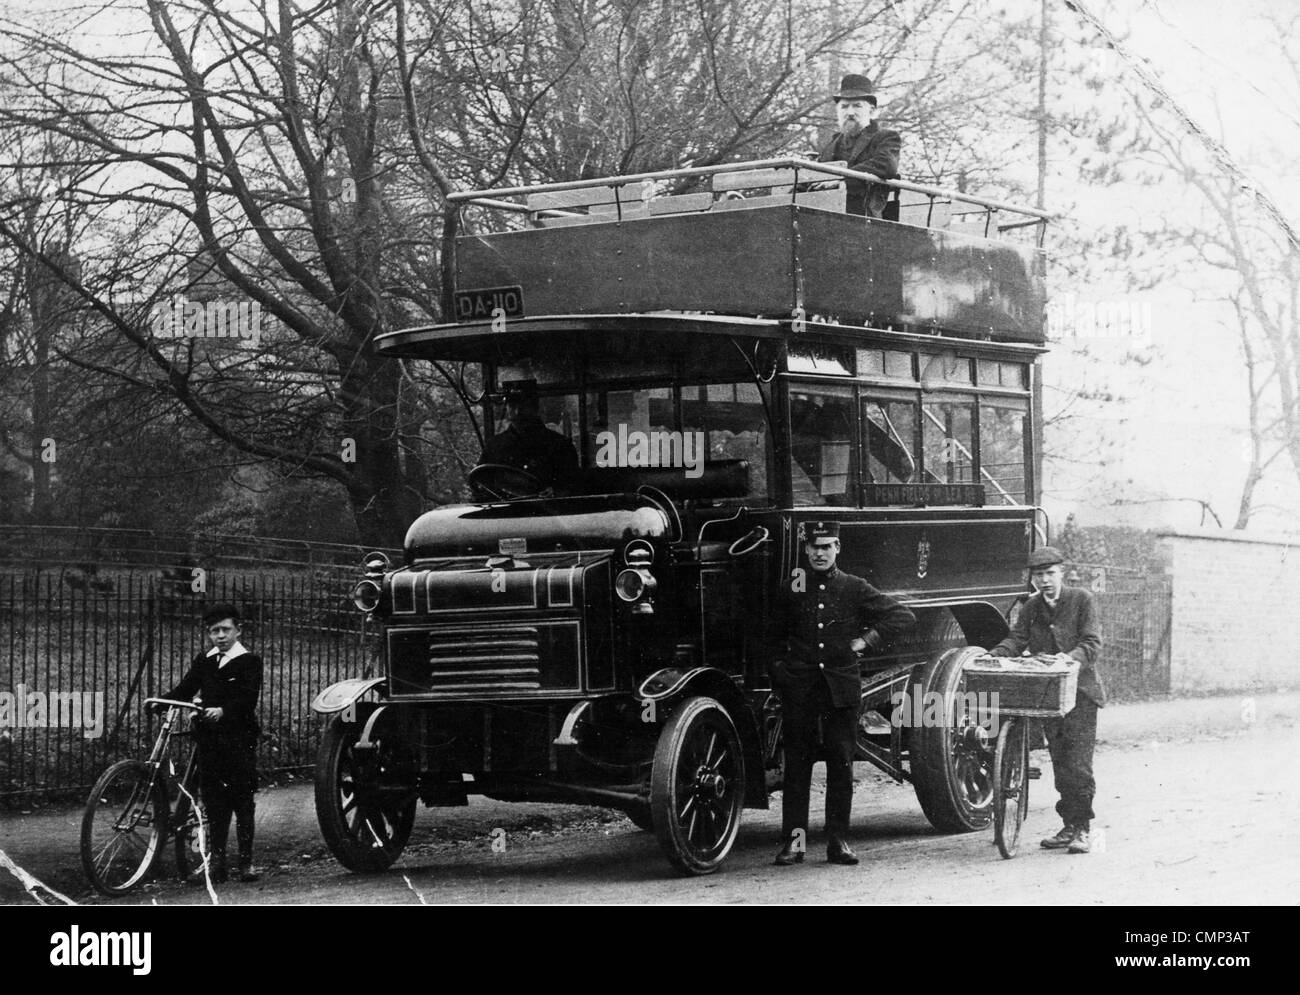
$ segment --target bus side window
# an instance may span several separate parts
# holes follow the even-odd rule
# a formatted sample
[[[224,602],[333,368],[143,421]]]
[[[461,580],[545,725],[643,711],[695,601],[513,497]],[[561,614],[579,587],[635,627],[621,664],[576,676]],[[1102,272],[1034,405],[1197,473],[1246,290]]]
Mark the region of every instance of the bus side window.
[[[867,481],[871,483],[907,483],[916,481],[918,468],[914,453],[917,419],[915,403],[909,400],[885,398],[864,398],[863,403],[863,427],[866,458]]]
[[[923,447],[923,465],[926,481],[951,484],[974,483],[973,401],[969,399],[927,395],[922,407]]]
[[[766,412],[759,388],[751,382],[709,384],[705,386],[683,386],[681,390],[682,432],[703,432],[708,462],[739,459],[749,462],[749,499],[764,501],[768,498],[768,455],[770,444]]]
[[[1025,426],[1028,415],[1028,403],[1022,400],[984,397],[980,402],[981,481],[986,486],[990,501],[1001,504],[1022,504],[1026,502]]]
[[[854,424],[854,403],[851,388],[827,386],[790,390],[792,478],[794,504],[799,505],[846,505],[852,503]]]

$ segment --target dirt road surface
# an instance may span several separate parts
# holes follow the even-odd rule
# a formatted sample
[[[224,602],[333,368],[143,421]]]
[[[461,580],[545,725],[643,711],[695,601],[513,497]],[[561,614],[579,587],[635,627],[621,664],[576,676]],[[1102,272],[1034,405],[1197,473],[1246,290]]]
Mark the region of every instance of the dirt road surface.
[[[498,803],[477,798],[461,809],[420,809],[410,846],[392,870],[372,877],[348,874],[330,857],[319,836],[308,784],[275,789],[259,795],[259,860],[265,871],[262,882],[221,886],[222,904],[359,903],[637,903],[787,903],[1090,904],[1295,904],[1300,895],[1300,732],[1293,695],[1236,724],[1223,716],[1239,709],[1237,700],[1214,699],[1183,703],[1154,719],[1134,705],[1105,710],[1096,767],[1099,786],[1093,853],[1083,857],[1039,850],[1037,839],[1057,829],[1049,761],[1044,752],[1020,857],[1004,862],[992,844],[992,833],[940,836],[928,826],[909,785],[897,785],[866,764],[858,764],[851,842],[864,860],[855,868],[836,867],[823,862],[820,765],[815,778],[810,852],[804,865],[778,869],[770,863],[779,843],[780,794],[769,811],[746,810],[742,832],[722,872],[706,878],[678,878],[663,858],[653,834],[639,831],[622,815],[589,808]],[[0,818],[0,847],[30,871],[80,901],[106,901],[88,892],[77,867],[75,812]],[[161,878],[124,902],[199,903],[207,899],[203,890]],[[8,881],[0,881],[0,901],[22,901],[25,896]]]

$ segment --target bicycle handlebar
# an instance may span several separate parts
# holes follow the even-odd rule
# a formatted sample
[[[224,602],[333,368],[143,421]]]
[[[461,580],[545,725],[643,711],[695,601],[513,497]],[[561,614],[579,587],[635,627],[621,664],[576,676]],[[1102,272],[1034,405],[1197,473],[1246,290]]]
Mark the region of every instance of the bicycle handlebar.
[[[176,707],[188,708],[197,711],[203,711],[203,706],[194,703],[170,699],[150,697],[144,700],[144,704],[163,704]]]

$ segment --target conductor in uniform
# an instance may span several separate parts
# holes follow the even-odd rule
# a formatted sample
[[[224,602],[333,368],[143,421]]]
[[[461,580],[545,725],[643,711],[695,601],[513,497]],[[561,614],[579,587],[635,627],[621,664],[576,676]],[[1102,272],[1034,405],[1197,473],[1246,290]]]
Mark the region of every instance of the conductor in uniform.
[[[806,845],[811,773],[818,751],[819,734],[827,765],[826,824],[827,858],[830,863],[851,865],[859,862],[847,842],[853,787],[853,765],[861,694],[860,663],[863,654],[877,651],[916,622],[912,612],[862,579],[836,567],[840,546],[838,522],[812,522],[800,527],[810,571],[796,574],[783,591],[774,613],[774,655],[769,669],[782,695],[784,719],[785,775],[783,802],[783,845],[774,862],[782,867],[801,862]]]
[[[237,821],[239,881],[258,880],[253,864],[255,793],[257,788],[256,747],[260,731],[255,712],[262,684],[263,660],[240,643],[241,622],[238,610],[231,606],[217,606],[204,613],[203,620],[212,648],[195,657],[183,679],[165,697],[185,701],[197,699],[203,710],[196,715],[194,731],[197,746],[201,791],[210,826],[213,880],[227,880],[226,849],[232,813]]]

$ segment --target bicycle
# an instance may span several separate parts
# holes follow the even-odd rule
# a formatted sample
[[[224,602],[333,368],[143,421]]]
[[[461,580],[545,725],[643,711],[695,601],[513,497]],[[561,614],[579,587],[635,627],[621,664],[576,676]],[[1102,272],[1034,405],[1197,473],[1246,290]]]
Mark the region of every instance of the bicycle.
[[[127,759],[112,764],[100,777],[87,799],[82,821],[80,847],[83,868],[97,891],[110,896],[122,896],[133,890],[149,875],[169,837],[173,842],[178,874],[183,881],[205,864],[207,820],[198,792],[197,754],[191,745],[178,780],[168,750],[173,736],[187,736],[191,733],[177,728],[184,713],[199,714],[203,709],[194,703],[149,697],[144,703],[168,706],[157,738],[147,761]],[[178,801],[173,812],[169,799],[174,783]]]
[[[1028,658],[982,657],[968,661],[964,667],[966,691],[990,696],[997,703],[998,733],[993,751],[992,786],[994,841],[1003,859],[1013,859],[1017,853],[1022,829],[1029,807],[1030,781],[1040,778],[1040,770],[1030,762],[1032,720],[1060,718],[1075,707],[1079,667],[1077,662],[1064,663],[1053,656],[1043,655]]]

